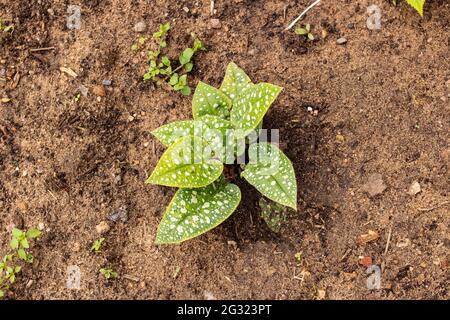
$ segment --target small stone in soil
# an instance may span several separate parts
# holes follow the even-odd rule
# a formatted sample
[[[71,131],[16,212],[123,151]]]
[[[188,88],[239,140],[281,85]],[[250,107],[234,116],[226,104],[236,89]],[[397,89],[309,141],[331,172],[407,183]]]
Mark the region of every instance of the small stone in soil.
[[[340,37],[342,38],[338,38],[336,42],[338,45],[342,45],[347,43],[347,39],[344,37]]]
[[[407,193],[412,196],[416,195],[417,194],[421,191],[421,187],[418,181],[414,181],[409,188]]]
[[[145,22],[142,21],[137,23],[134,26],[134,31],[137,32],[144,32],[146,31],[146,27],[147,27]]]
[[[189,12],[189,8],[185,6],[184,5],[183,10],[184,12],[188,13]]]
[[[115,210],[108,215],[108,220],[109,220],[113,222],[119,222],[117,221],[126,222],[128,219],[128,211],[126,206],[124,205]]]
[[[28,210],[28,204],[24,201],[17,201],[16,203],[16,207],[21,211],[23,212]]]
[[[96,227],[96,230],[98,234],[103,234],[109,231],[110,229],[110,227],[106,221],[104,221],[100,222]]]
[[[105,86],[110,86],[112,84],[112,80],[108,80],[106,79],[102,81],[102,84]]]
[[[103,85],[97,85],[93,87],[93,91],[94,95],[98,96],[99,97],[103,97],[107,94],[106,93],[105,89]]]
[[[88,91],[89,91],[87,87],[82,84],[81,84],[78,89],[79,89],[79,90],[82,95],[82,96],[86,97],[88,95]]]
[[[210,20],[210,24],[213,29],[217,29],[221,28],[221,23],[219,19],[214,19],[216,18]]]
[[[366,183],[362,186],[362,190],[368,193],[370,197],[373,197],[382,193],[387,187],[384,182],[382,178],[381,174],[377,173],[376,174],[372,174],[368,179]]]

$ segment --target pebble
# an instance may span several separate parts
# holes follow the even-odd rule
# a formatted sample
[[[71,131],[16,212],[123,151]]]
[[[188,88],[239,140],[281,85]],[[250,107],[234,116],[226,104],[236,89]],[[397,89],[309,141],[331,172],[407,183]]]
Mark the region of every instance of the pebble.
[[[145,22],[141,21],[141,22],[136,23],[133,28],[135,32],[137,32],[142,33],[140,32],[145,32],[147,27]]]
[[[382,177],[381,174],[377,173],[370,176],[369,176],[366,183],[362,186],[362,190],[368,193],[370,197],[373,197],[380,194],[384,192],[387,187],[384,182]]]
[[[38,224],[38,229],[41,231],[43,231],[45,227],[44,223],[40,222]]]
[[[406,238],[401,240],[396,244],[396,247],[400,248],[404,248],[410,245],[411,242],[410,239]]]
[[[185,6],[184,5],[183,10],[184,12],[188,13],[189,12],[189,8]]]
[[[409,195],[413,196],[421,192],[421,187],[418,181],[414,181],[409,188],[407,192]]]
[[[126,222],[128,219],[128,213],[127,206],[124,205],[115,210],[108,215],[108,220],[112,221],[113,222],[119,222],[117,221]]]
[[[102,84],[105,86],[110,86],[112,84],[112,80],[108,80],[106,79],[102,81]]]
[[[325,299],[326,295],[326,291],[324,290],[319,290],[321,289],[317,290],[317,298],[318,300],[322,300]]]
[[[210,24],[211,28],[216,29],[222,28],[221,27],[222,25],[219,19],[214,18],[210,20]]]
[[[107,94],[106,93],[105,89],[103,85],[96,85],[93,87],[93,91],[94,95],[101,97],[103,97]]]
[[[79,242],[75,242],[71,244],[71,250],[74,252],[79,252],[81,248],[81,246]]]
[[[337,134],[335,138],[335,142],[341,144],[345,142],[345,139],[343,135],[341,134]]]
[[[217,300],[217,299],[214,295],[214,294],[207,290],[205,290],[204,293],[204,299],[207,300]]]
[[[16,203],[16,207],[21,211],[23,212],[28,210],[28,204],[26,202],[22,201],[17,201]]]
[[[338,38],[336,42],[338,45],[342,45],[347,43],[347,39],[344,37],[340,37],[342,38]]]
[[[110,230],[110,226],[109,225],[106,221],[102,221],[95,227],[98,234],[103,234],[109,231]]]
[[[34,282],[34,280],[29,280],[26,285],[26,288],[30,288]]]

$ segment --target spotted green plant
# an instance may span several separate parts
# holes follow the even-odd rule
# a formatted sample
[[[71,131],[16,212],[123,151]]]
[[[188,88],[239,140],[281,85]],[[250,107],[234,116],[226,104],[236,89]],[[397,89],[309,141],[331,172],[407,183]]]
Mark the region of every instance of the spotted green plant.
[[[281,87],[268,83],[253,84],[248,76],[235,63],[230,63],[227,68],[224,79],[219,89],[199,81],[194,94],[192,104],[193,120],[185,120],[164,125],[151,133],[167,147],[146,183],[179,188],[170,203],[157,230],[156,243],[180,243],[209,231],[227,219],[236,209],[241,199],[240,189],[234,184],[227,181],[223,174],[224,164],[234,164],[237,158],[244,155],[248,144],[248,163],[242,165],[243,169],[241,176],[251,184],[265,197],[282,205],[296,209],[297,201],[297,188],[294,170],[291,162],[277,146],[266,142],[255,142],[249,137],[261,126],[264,116],[281,91]]]

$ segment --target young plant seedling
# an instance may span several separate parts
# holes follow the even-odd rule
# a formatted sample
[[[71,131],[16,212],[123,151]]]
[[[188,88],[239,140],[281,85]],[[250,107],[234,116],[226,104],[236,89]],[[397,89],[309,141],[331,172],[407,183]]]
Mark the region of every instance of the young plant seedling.
[[[97,253],[101,252],[102,247],[105,240],[105,238],[101,238],[96,240],[95,240],[91,248],[91,252],[92,251],[95,253]]]
[[[118,278],[119,276],[119,274],[111,269],[112,268],[102,268],[98,271],[105,277],[106,280],[113,280]]]
[[[216,227],[228,218],[236,209],[241,199],[241,193],[238,186],[227,181],[223,174],[224,164],[234,164],[235,159],[246,153],[246,142],[249,143],[248,151],[249,161],[240,175],[251,184],[265,197],[282,205],[297,209],[297,185],[292,163],[278,147],[266,142],[250,143],[249,138],[261,125],[264,116],[281,91],[281,87],[268,83],[253,84],[248,76],[235,63],[229,63],[224,78],[219,90],[200,81],[195,90],[192,104],[193,120],[178,121],[163,126],[151,132],[168,148],[163,154],[158,164],[146,182],[160,185],[180,188],[175,194],[167,209],[157,230],[156,243],[180,243],[200,235]]]
[[[41,232],[36,229],[30,229],[26,232],[15,228],[12,231],[12,236],[10,243],[11,252],[3,257],[0,261],[0,300],[5,296],[5,291],[9,289],[11,285],[15,283],[16,277],[22,268],[17,262],[21,260],[29,263],[33,263],[33,256],[27,252],[30,240],[34,239],[40,236]]]
[[[149,69],[144,75],[144,80],[150,80],[155,82],[158,84],[166,83],[171,86],[173,90],[181,92],[184,95],[191,95],[191,89],[188,84],[187,76],[192,70],[194,66],[193,57],[198,51],[206,51],[206,49],[201,41],[192,33],[191,35],[194,40],[193,47],[186,48],[179,56],[178,62],[173,62],[166,56],[161,56],[162,50],[167,46],[166,37],[167,33],[170,29],[170,23],[160,25],[160,30],[153,34],[153,39],[158,43],[158,50],[148,52],[149,64]]]
[[[311,28],[310,24],[305,24],[305,26],[304,27],[300,27],[295,29],[295,33],[298,35],[303,36],[309,41],[313,41],[315,39],[313,34],[311,32]]]
[[[146,41],[147,40],[145,36],[139,36],[136,41],[131,47],[131,50],[134,51],[140,50],[144,45]]]

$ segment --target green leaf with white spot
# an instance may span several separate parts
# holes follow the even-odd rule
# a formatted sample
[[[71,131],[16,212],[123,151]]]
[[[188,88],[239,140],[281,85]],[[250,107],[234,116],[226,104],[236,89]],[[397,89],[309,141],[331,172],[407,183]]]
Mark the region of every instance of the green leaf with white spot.
[[[252,144],[249,148],[249,161],[241,175],[260,192],[268,198],[283,205],[296,209],[297,205],[297,187],[294,169],[291,162],[279,148],[271,144],[265,142]]]
[[[151,132],[160,142],[166,146],[169,146],[182,137],[190,135],[193,136],[202,137],[207,141],[217,140],[219,136],[223,142],[224,141],[227,130],[231,130],[233,127],[230,121],[215,116],[207,115],[195,120],[189,120],[173,122],[162,126]]]
[[[192,104],[193,119],[196,119],[202,116],[207,115],[212,115],[224,118],[224,119],[229,117],[230,111],[232,104],[230,98],[218,89],[199,81],[194,93]]]
[[[197,188],[205,186],[213,182],[219,177],[223,170],[223,164],[218,160],[212,158],[211,148],[208,145],[201,137],[191,136],[186,136],[178,140],[174,143],[165,151],[153,172],[146,182],[149,183],[173,187],[188,188]]]
[[[228,64],[224,78],[219,90],[223,91],[228,97],[230,97],[234,101],[249,84],[251,84],[251,80],[245,72],[234,63],[232,62]]]
[[[238,129],[246,134],[256,128],[262,120],[270,106],[276,99],[281,91],[282,87],[267,83],[261,83],[252,85],[245,89],[241,94],[234,102],[233,108],[231,111],[230,119],[235,128]]]
[[[423,7],[425,3],[425,0],[406,0],[408,4],[418,11],[421,16],[423,16]]]
[[[195,189],[182,189],[178,190],[168,207],[158,228],[156,239],[156,244],[161,244],[180,243],[198,236],[216,227],[224,221],[235,211],[241,199],[241,193],[239,189],[236,185],[224,182],[221,178],[220,180],[203,188]]]

